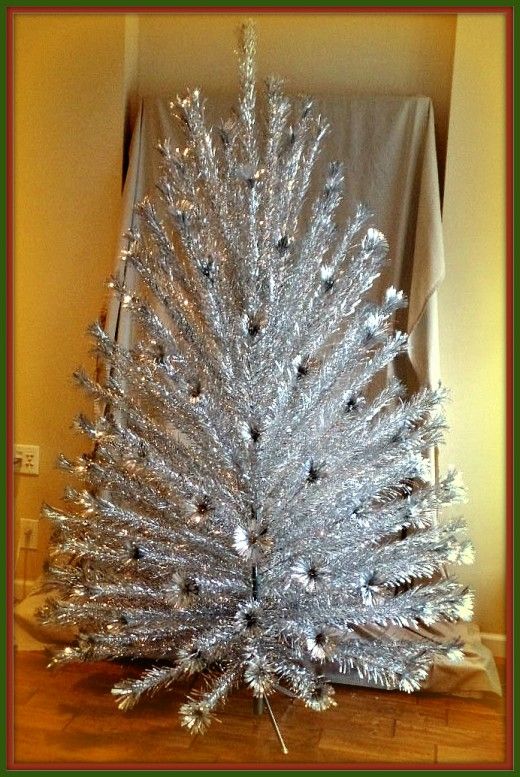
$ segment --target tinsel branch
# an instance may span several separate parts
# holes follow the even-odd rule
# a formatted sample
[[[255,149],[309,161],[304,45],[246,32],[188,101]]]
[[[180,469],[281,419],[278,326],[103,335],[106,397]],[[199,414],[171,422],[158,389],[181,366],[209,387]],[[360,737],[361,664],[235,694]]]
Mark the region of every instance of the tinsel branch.
[[[211,127],[201,89],[193,89],[169,103],[183,139],[178,147],[168,138],[158,144],[162,165],[155,189],[137,207],[122,259],[130,270],[108,280],[110,290],[131,322],[131,345],[118,344],[98,322],[90,327],[94,353],[104,366],[97,379],[78,368],[75,381],[104,411],[93,420],[80,413],[73,427],[90,441],[91,451],[73,460],[61,455],[58,465],[81,484],[66,487],[64,508],[44,506],[43,513],[52,526],[49,566],[43,590],[59,592],[39,611],[42,622],[76,630],[76,643],[57,651],[51,663],[139,658],[151,663],[142,676],[119,681],[112,692],[121,710],[131,709],[141,698],[169,688],[177,679],[201,676],[202,684],[180,709],[182,725],[194,735],[203,732],[236,687],[243,684],[258,698],[283,690],[319,712],[335,704],[334,690],[326,678],[330,662],[377,685],[409,692],[420,689],[437,657],[460,660],[458,641],[419,637],[417,629],[471,618],[472,593],[451,576],[451,565],[470,563],[474,554],[462,519],[441,520],[439,510],[466,498],[459,476],[453,469],[434,482],[428,467],[428,452],[443,441],[445,388],[425,388],[413,395],[390,374],[395,358],[407,356],[407,334],[395,329],[396,314],[407,304],[403,293],[391,286],[380,294],[375,284],[387,267],[388,243],[367,206],[343,202],[343,166],[336,160],[319,170],[329,126],[308,97],[289,99],[279,78],[270,77],[261,96],[256,87],[256,39],[252,25],[240,32],[239,101],[229,117]]]

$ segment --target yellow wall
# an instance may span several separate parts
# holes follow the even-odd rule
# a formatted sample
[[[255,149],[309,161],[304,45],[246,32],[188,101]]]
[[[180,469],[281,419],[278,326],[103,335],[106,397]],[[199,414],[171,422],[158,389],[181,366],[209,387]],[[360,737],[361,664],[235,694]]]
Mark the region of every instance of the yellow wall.
[[[86,443],[70,431],[71,422],[84,402],[79,391],[72,386],[71,373],[79,364],[92,365],[88,354],[87,325],[98,317],[104,299],[103,283],[112,268],[118,227],[124,106],[123,82],[124,46],[124,17],[104,15],[22,15],[15,17],[15,220],[14,295],[15,317],[15,441],[40,445],[40,477],[15,475],[16,527],[22,517],[38,519],[42,500],[59,505],[65,479],[53,468],[59,451],[79,455]],[[41,567],[43,552],[28,551],[28,578],[36,577]],[[46,548],[45,526],[42,522],[41,550]],[[23,562],[20,558],[17,575],[22,576]]]
[[[504,88],[505,32],[504,17],[497,15],[463,15],[458,18],[447,159],[444,210],[444,230],[446,257],[446,280],[441,288],[439,302],[442,380],[451,388],[453,400],[448,409],[449,433],[446,451],[441,451],[441,461],[454,464],[461,470],[468,488],[470,501],[464,510],[476,548],[476,563],[460,575],[477,590],[476,617],[484,631],[504,633],[505,453],[505,156]]]
[[[234,42],[241,15],[195,14],[183,15],[19,15],[15,24],[16,125],[15,320],[16,442],[39,444],[43,449],[40,478],[17,477],[17,516],[37,517],[42,499],[58,505],[64,479],[52,469],[58,452],[82,452],[86,442],[69,431],[71,420],[82,404],[82,395],[72,388],[70,374],[79,363],[90,365],[84,329],[98,314],[104,299],[103,280],[111,270],[118,228],[118,205],[125,110],[135,115],[137,93],[174,94],[189,85],[202,85],[206,91],[235,89],[236,80]],[[501,20],[490,15],[464,16],[425,14],[253,14],[258,27],[260,76],[274,71],[287,78],[290,89],[319,93],[360,92],[430,95],[434,101],[441,174],[450,124],[445,212],[447,275],[440,301],[443,380],[454,390],[449,415],[452,430],[440,464],[454,463],[462,469],[472,497],[465,511],[477,546],[478,562],[465,575],[476,586],[479,622],[485,631],[502,631],[504,498],[502,440],[503,331],[503,201],[501,195],[503,109],[499,87],[503,57]],[[29,578],[38,574],[45,551],[45,536],[39,552],[31,552]]]
[[[273,72],[287,79],[288,89],[314,94],[327,93],[351,93],[415,95],[429,95],[433,101],[437,124],[437,138],[442,171],[448,121],[456,16],[437,14],[321,14],[317,13],[291,14],[262,14],[248,15],[255,22],[258,38],[258,66],[260,78]],[[236,32],[244,18],[243,14],[148,14],[140,16],[138,83],[141,94],[161,93],[169,96],[188,87],[201,86],[205,91],[234,89],[237,83],[235,48]]]

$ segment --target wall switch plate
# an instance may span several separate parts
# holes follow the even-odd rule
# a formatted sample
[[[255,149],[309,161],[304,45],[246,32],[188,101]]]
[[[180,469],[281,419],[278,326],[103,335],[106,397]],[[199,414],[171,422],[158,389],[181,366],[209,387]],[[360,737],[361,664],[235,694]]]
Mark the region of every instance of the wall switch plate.
[[[27,519],[22,519],[21,524],[21,547],[28,549],[38,549],[38,530],[39,526],[37,520]]]
[[[39,446],[31,445],[26,445],[16,444],[14,447],[14,468],[16,473],[38,475],[39,473],[39,458],[40,450]]]

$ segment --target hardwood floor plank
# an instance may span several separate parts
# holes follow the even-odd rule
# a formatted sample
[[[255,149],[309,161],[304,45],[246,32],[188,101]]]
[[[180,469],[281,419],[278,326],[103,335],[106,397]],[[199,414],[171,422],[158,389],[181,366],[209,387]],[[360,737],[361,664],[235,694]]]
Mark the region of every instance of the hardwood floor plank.
[[[39,689],[28,699],[24,705],[16,705],[15,710],[15,720],[22,722],[25,721],[40,724],[57,726],[69,721],[78,713],[78,706],[60,702],[60,697],[54,694],[50,694],[44,689]],[[67,698],[66,689],[62,689],[62,698]]]
[[[468,748],[459,746],[446,744],[438,746],[436,756],[438,763],[467,763],[465,764],[479,763],[502,764],[505,760],[505,746],[486,743],[479,747],[475,746],[468,750]]]
[[[325,730],[320,740],[319,745],[320,750],[326,751],[329,755],[336,753],[338,762],[358,762],[403,763],[407,762],[434,763],[435,752],[433,744],[418,738],[414,741],[401,742],[393,738],[382,736],[369,736],[350,741],[338,738],[337,732]]]
[[[477,726],[484,725],[486,721],[501,721],[503,726],[505,715],[505,711],[504,707],[494,708],[484,705],[473,705],[469,707],[463,702],[456,707],[447,708],[447,721],[449,725],[457,728],[466,727],[469,723],[470,727],[473,723]]]
[[[336,686],[337,707],[322,713],[311,711],[301,702],[283,695],[272,696],[271,705],[290,752],[284,757],[266,711],[262,716],[252,715],[252,695],[244,688],[232,695],[206,734],[193,737],[180,725],[178,711],[191,687],[191,683],[178,684],[169,692],[145,699],[131,711],[125,713],[117,709],[110,691],[114,683],[126,677],[140,675],[143,668],[136,664],[125,666],[110,663],[69,665],[50,671],[45,669],[46,659],[43,654],[20,653],[17,657],[16,676],[15,756],[17,765],[28,763],[114,763],[220,764],[229,763],[287,764],[294,763],[325,764],[434,762],[501,763],[504,755],[504,707],[502,699],[468,699],[431,694],[408,695],[371,689]]]
[[[442,745],[441,744],[448,742],[455,747],[480,748],[483,738],[493,746],[504,743],[505,738],[504,733],[500,726],[496,724],[485,727],[477,726],[471,729],[469,720],[466,728],[457,728],[445,725],[437,725],[433,723],[423,727],[412,723],[404,724],[397,720],[394,735],[397,740],[404,741],[413,740],[420,736],[422,740]]]
[[[444,696],[447,710],[458,710],[462,708],[467,711],[468,715],[476,714],[479,715],[489,715],[494,716],[499,713],[503,713],[505,709],[505,700],[504,696],[500,697],[494,694],[485,694],[481,698],[477,698],[458,696]]]

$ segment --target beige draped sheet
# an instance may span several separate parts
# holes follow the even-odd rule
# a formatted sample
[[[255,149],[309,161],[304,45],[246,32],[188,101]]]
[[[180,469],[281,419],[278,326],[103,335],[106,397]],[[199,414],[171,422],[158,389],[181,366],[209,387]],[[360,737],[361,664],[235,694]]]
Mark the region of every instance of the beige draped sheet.
[[[395,366],[395,370],[411,389],[437,385],[439,378],[439,353],[437,307],[437,290],[445,274],[438,173],[432,102],[427,97],[355,96],[327,96],[315,101],[332,126],[319,164],[335,159],[344,161],[345,195],[338,219],[346,218],[359,202],[366,203],[375,215],[375,225],[386,234],[390,247],[389,263],[372,292],[378,297],[391,284],[407,293],[409,303],[396,325],[409,333],[409,355]],[[441,659],[434,666],[425,687],[432,691],[468,694],[487,692],[501,693],[499,678],[491,653],[481,642],[478,627],[473,624],[442,624],[434,628],[411,630],[391,627],[384,630],[387,637],[416,639],[425,634],[440,639],[459,637],[463,640],[465,657],[461,664],[453,664]],[[160,157],[156,147],[158,141],[171,137],[174,144],[183,142],[170,112],[168,99],[151,97],[142,99],[131,143],[123,201],[120,248],[125,248],[124,234],[132,225],[133,205],[154,188]],[[38,626],[33,615],[35,607],[43,597],[36,593],[17,606],[15,618],[18,649],[36,649],[64,637],[55,632]],[[120,342],[128,344],[132,335],[128,315],[113,301],[107,312],[106,328]],[[233,99],[225,95],[213,95],[208,101],[208,118],[214,121],[227,114]],[[120,262],[118,253],[114,272],[131,285],[136,282],[131,269]],[[356,674],[340,674],[330,667],[330,675],[334,682],[365,684]],[[382,630],[366,629],[368,636]],[[436,457],[432,454],[434,477]]]

